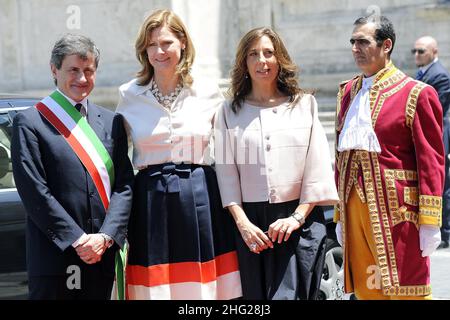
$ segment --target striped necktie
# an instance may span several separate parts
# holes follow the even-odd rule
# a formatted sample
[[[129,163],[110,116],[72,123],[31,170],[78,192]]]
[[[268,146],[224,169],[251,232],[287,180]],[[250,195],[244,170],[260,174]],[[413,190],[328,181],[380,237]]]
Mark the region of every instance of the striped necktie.
[[[417,80],[421,80],[424,74],[425,73],[421,70],[420,69],[417,73],[416,78]]]
[[[80,113],[83,117],[86,117],[86,113],[87,115],[85,107],[80,103],[77,103],[75,106],[75,107]]]

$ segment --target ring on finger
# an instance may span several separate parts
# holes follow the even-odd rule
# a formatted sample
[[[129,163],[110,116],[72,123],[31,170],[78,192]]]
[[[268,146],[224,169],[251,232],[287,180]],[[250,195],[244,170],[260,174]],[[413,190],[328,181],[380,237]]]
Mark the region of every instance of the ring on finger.
[[[251,243],[249,246],[252,251],[253,251],[257,249],[257,244],[255,243]]]

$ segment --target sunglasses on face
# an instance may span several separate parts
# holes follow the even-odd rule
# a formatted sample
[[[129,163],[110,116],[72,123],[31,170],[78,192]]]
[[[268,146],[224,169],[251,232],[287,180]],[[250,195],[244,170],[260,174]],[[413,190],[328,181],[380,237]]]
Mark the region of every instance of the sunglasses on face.
[[[413,55],[417,53],[416,52],[420,55],[425,53],[427,51],[424,49],[412,49],[411,52]]]

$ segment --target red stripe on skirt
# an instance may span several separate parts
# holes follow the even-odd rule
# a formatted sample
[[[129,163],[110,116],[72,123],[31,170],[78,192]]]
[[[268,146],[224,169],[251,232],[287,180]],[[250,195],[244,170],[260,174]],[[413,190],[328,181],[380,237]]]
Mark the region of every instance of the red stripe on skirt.
[[[155,265],[147,267],[135,265],[128,265],[126,270],[127,284],[134,285],[140,285],[150,287],[175,283],[194,282],[207,283],[215,280],[219,277],[229,273],[239,271],[236,250],[216,257],[214,259],[204,263],[198,262],[186,262],[163,264]]]

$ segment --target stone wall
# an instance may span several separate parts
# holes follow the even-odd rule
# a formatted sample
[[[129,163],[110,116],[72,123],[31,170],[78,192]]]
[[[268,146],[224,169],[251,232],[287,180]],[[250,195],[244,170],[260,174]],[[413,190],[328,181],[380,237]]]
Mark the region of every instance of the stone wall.
[[[134,42],[139,26],[147,14],[157,8],[171,8],[181,16],[191,33],[197,52],[194,74],[209,77],[224,83],[234,59],[235,49],[240,37],[253,27],[271,26],[281,34],[292,56],[301,68],[301,83],[303,87],[316,89],[318,95],[330,96],[335,94],[338,82],[350,77],[357,72],[352,59],[349,42],[353,20],[369,11],[378,11],[391,18],[396,29],[398,39],[392,57],[397,66],[412,74],[415,70],[410,50],[416,38],[429,33],[439,41],[440,57],[445,66],[450,67],[450,0],[380,0],[374,6],[371,0],[322,0],[318,1],[298,0],[53,0],[0,0],[0,92],[24,92],[30,94],[46,95],[53,86],[49,68],[50,51],[57,38],[66,32],[82,33],[94,39],[101,52],[101,60],[97,77],[97,85],[92,98],[113,108],[116,103],[118,86],[132,78],[139,66],[135,58]]]
[[[416,38],[422,35],[429,34],[435,37],[439,42],[441,54],[440,58],[446,66],[450,68],[450,3],[438,3],[438,1],[423,1],[419,4],[414,0],[391,1],[377,1],[377,8],[371,5],[372,1],[286,1],[274,1],[274,17],[275,27],[283,36],[293,57],[303,70],[302,74],[303,84],[308,87],[315,88],[327,94],[336,91],[338,82],[351,76],[358,71],[353,62],[349,40],[351,35],[354,20],[368,11],[378,10],[392,20],[396,31],[397,39],[392,56],[394,63],[405,71],[411,74],[415,73],[414,59],[410,52]]]

